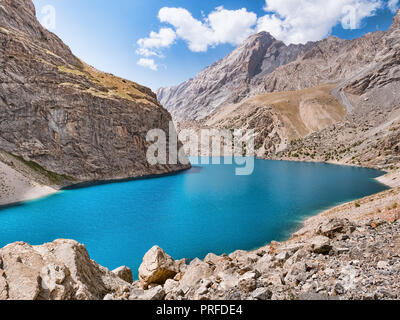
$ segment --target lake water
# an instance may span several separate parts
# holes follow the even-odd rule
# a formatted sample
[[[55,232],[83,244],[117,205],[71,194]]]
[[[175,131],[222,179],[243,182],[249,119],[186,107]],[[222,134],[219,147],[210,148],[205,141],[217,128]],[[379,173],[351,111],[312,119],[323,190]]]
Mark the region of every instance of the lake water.
[[[249,176],[235,176],[235,167],[231,165],[212,165],[196,166],[191,170],[180,174],[158,178],[110,184],[65,191],[43,199],[0,210],[0,247],[16,241],[24,241],[34,245],[50,242],[59,238],[74,239],[86,245],[92,259],[111,269],[124,265],[131,267],[136,273],[144,255],[152,246],[157,244],[176,259],[197,257],[202,258],[209,252],[219,254],[232,252],[238,249],[250,250],[261,246],[273,240],[282,241],[299,227],[303,219],[331,206],[382,191],[387,188],[373,179],[383,173],[375,170],[315,163],[305,163],[256,160],[254,173]]]

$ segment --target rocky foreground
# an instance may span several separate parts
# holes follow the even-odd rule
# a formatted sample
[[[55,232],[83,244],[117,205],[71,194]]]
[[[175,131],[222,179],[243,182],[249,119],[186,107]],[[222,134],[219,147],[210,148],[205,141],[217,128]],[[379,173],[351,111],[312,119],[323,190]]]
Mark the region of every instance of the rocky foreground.
[[[400,208],[400,189],[393,189],[333,209],[306,221],[303,228],[294,234],[290,240],[282,243],[274,242],[253,252],[237,251],[229,255],[219,256],[209,253],[204,260],[195,259],[188,264],[186,260],[175,261],[160,248],[155,246],[145,256],[139,270],[139,281],[133,281],[131,269],[124,267],[111,271],[91,260],[84,246],[72,240],[59,240],[39,246],[31,246],[25,243],[15,243],[0,249],[0,300],[48,300],[204,300],[235,299],[275,300],[288,299],[400,299]]]

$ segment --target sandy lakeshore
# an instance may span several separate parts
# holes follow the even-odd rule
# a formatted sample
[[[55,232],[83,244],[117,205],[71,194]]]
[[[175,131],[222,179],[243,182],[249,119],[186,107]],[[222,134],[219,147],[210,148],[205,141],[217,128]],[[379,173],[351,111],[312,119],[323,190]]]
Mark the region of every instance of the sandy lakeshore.
[[[48,186],[40,185],[19,172],[8,165],[4,163],[0,162],[0,206],[9,205],[15,203],[31,200],[37,199],[43,197],[53,194],[57,192],[57,190]]]

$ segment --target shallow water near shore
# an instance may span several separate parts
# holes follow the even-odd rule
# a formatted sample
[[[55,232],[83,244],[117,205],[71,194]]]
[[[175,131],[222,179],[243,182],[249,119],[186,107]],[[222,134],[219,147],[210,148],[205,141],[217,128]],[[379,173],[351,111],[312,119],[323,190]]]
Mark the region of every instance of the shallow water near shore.
[[[218,254],[233,252],[238,249],[249,250],[259,247],[273,240],[283,241],[298,227],[305,218],[340,203],[353,200],[388,189],[373,179],[383,174],[377,170],[317,163],[255,160],[255,172],[249,176],[235,176],[235,165],[198,165],[188,171],[175,175],[143,180],[108,184],[79,189],[64,191],[46,198],[0,210],[0,247],[16,241],[22,241],[37,245],[60,238],[74,239],[86,245],[91,258],[110,269],[125,265],[132,268],[135,275],[145,253],[154,245],[158,245],[174,258],[203,258],[209,251]]]

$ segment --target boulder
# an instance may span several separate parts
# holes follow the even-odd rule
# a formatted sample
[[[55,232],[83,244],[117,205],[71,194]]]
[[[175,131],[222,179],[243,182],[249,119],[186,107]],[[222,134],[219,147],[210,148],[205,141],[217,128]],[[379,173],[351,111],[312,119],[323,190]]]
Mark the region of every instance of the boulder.
[[[167,279],[164,285],[164,290],[166,294],[170,293],[174,291],[178,288],[179,284],[179,282],[172,279]]]
[[[311,246],[311,250],[315,253],[322,254],[328,254],[332,248],[331,243],[330,245],[330,240],[329,238],[325,236],[320,235],[312,238],[309,242]]]
[[[0,279],[0,298],[6,298],[12,300],[102,300],[107,293],[122,291],[121,289],[126,283],[110,271],[91,260],[84,245],[72,240],[58,240],[39,246],[34,246],[21,242],[9,245],[0,250],[0,254],[3,264],[3,270]],[[2,280],[6,278],[6,286]]]
[[[123,266],[120,267],[112,271],[115,274],[121,279],[129,283],[132,283],[133,281],[133,275],[132,271],[129,267]]]
[[[213,270],[208,263],[206,263],[198,259],[194,259],[189,265],[186,270],[181,280],[180,281],[181,286],[195,287],[199,284],[202,279],[206,279],[212,276],[213,274]]]
[[[144,291],[144,294],[141,298],[141,300],[158,300],[156,301],[162,300],[165,296],[165,292],[161,285],[160,285],[151,289]]]
[[[307,268],[305,262],[301,261],[297,262],[291,266],[291,267],[285,278],[285,282],[288,283],[295,283],[296,285],[301,282],[306,280],[308,275],[307,274]]]
[[[253,299],[260,300],[267,300],[271,299],[272,293],[270,289],[262,287],[258,288],[252,292],[251,296]]]
[[[143,261],[139,268],[139,279],[143,288],[146,289],[148,288],[150,284],[158,284],[163,285],[167,279],[172,279],[179,271],[176,264],[174,260],[159,247],[155,246],[151,249],[144,255]]]
[[[339,219],[330,219],[329,221],[321,224],[317,229],[317,234],[322,235],[328,237],[332,239],[335,235],[336,233],[340,233],[344,228],[345,224],[343,220]]]
[[[214,265],[218,263],[218,261],[222,258],[212,253],[208,253],[204,260],[204,262],[205,262],[209,264]]]

